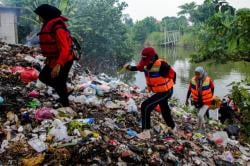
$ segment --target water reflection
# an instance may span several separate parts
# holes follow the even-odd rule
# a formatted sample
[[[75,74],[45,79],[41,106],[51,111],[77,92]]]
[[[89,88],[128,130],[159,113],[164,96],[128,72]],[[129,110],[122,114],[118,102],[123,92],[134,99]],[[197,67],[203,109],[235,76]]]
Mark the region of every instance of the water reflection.
[[[239,81],[246,78],[246,77],[250,77],[250,63],[244,62],[230,62],[223,64],[212,62],[205,62],[197,64],[195,63],[190,63],[188,57],[194,50],[189,50],[181,48],[162,48],[158,47],[160,48],[156,48],[158,53],[161,58],[167,60],[173,67],[177,73],[177,78],[175,88],[174,96],[179,99],[183,102],[185,100],[188,84],[190,79],[192,78],[194,69],[198,66],[203,66],[214,81],[215,85],[215,95],[222,97],[228,94],[230,87],[226,86],[233,81]],[[145,83],[145,79],[143,73],[138,72],[131,76],[131,73],[127,74],[125,82],[135,84],[141,88],[145,88],[146,84]]]

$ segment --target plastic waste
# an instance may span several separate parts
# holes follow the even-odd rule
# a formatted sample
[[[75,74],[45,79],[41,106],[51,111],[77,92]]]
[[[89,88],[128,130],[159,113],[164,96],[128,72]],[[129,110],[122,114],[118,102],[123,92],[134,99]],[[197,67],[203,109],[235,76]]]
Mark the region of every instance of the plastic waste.
[[[183,115],[182,119],[184,123],[186,123],[190,122],[191,118],[192,118],[191,115],[192,114],[187,114]]]
[[[135,102],[132,98],[130,98],[127,103],[128,105],[128,112],[131,113],[136,112],[137,114],[138,110]]]
[[[115,124],[115,120],[109,118],[105,118],[105,123],[104,121],[103,126],[109,127],[109,128],[113,130],[119,127]]]
[[[0,104],[1,106],[4,102],[3,96],[2,98],[0,95]]]
[[[48,148],[46,144],[44,142],[37,138],[33,138],[29,140],[28,143],[31,147],[39,153],[44,151]]]
[[[42,104],[37,100],[33,100],[27,103],[27,105],[28,107],[32,108],[36,108],[40,106]]]
[[[96,90],[95,89],[91,87],[87,87],[86,89],[85,87],[83,94],[87,96],[91,96],[96,95]]]
[[[250,147],[247,148],[247,147],[240,146],[239,149],[241,153],[248,157],[250,157]]]
[[[235,160],[231,152],[229,151],[227,151],[223,153],[222,156],[223,156],[222,159],[231,163],[234,163]]]
[[[17,123],[19,120],[17,115],[10,111],[11,112],[8,112],[6,116],[8,121],[11,123],[15,123],[13,122]]]
[[[41,108],[37,110],[36,109],[35,116],[36,121],[41,121],[45,119],[52,119],[54,116],[52,112],[53,112],[53,110],[49,108],[43,107],[45,108]]]
[[[114,146],[116,146],[120,143],[116,140],[110,140],[109,139],[108,144]]]
[[[105,105],[105,107],[111,109],[115,109],[119,108],[119,105],[115,103],[112,101],[107,101]]]
[[[77,116],[77,113],[70,107],[62,107],[57,109],[54,111],[54,115],[55,113],[56,117],[60,118],[58,117],[65,117],[72,118]]]
[[[215,143],[215,144],[224,146],[224,148],[227,144],[228,136],[226,132],[222,131],[218,131],[214,133],[213,133],[211,137],[209,139]]]
[[[200,139],[205,137],[203,134],[199,133],[194,133],[193,135],[193,139]]]
[[[24,72],[23,70],[20,74],[20,77],[22,81],[22,82],[27,83],[34,81],[36,81],[38,78],[38,72],[33,68],[24,68]]]
[[[130,128],[128,128],[127,131],[127,135],[132,138],[136,136],[137,134],[138,133]]]
[[[166,142],[171,143],[175,142],[175,138],[171,136],[167,136],[164,140]]]
[[[94,84],[90,84],[90,87],[94,89],[96,91],[96,95],[101,96],[105,95],[104,94],[104,92],[101,88],[100,90],[100,86]]]
[[[43,89],[47,86],[39,80],[37,80],[36,85],[35,84],[36,88],[41,89]]]
[[[95,119],[93,118],[88,118],[84,119],[77,119],[75,120],[81,123],[81,124],[88,125],[93,125],[95,123]]]
[[[159,104],[155,107],[154,111],[155,109],[155,111],[160,113],[161,111],[160,105]]]
[[[38,154],[38,155],[34,157],[26,158],[22,159],[22,162],[23,166],[37,166],[42,164],[45,158],[44,156],[46,155],[43,154]]]
[[[14,74],[23,72],[24,71],[24,67],[18,66],[13,67],[11,68],[11,72]]]
[[[8,147],[9,149],[9,141],[7,140],[3,140],[1,144],[0,153],[0,154],[5,152]]]
[[[80,132],[82,137],[85,138],[89,136],[89,135],[93,135],[93,132],[89,130],[85,130],[81,132]]]
[[[53,127],[52,128],[49,132],[50,135],[54,136],[55,140],[57,141],[68,140],[69,138],[67,131],[67,127],[58,119],[55,119],[52,124]]]
[[[146,130],[141,133],[137,134],[137,136],[139,139],[146,140],[151,138],[150,130]]]
[[[35,90],[31,90],[33,91],[28,92],[27,96],[30,97],[37,97],[41,94],[37,91]]]

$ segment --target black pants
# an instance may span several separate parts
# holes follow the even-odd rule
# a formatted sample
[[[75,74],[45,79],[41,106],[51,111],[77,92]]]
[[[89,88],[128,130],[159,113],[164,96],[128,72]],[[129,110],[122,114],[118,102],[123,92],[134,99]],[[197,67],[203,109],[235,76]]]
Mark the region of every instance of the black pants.
[[[173,120],[171,115],[171,111],[168,104],[168,99],[172,96],[173,92],[173,89],[169,90],[169,91],[161,93],[157,93],[153,95],[149,98],[144,101],[141,106],[142,127],[143,131],[145,129],[150,129],[151,125],[150,124],[150,115],[153,109],[159,104],[161,109],[162,116],[164,119],[167,125],[173,129],[175,126],[175,124]]]
[[[59,95],[61,104],[65,107],[69,106],[68,93],[67,89],[67,85],[66,85],[69,72],[72,66],[73,62],[74,61],[69,61],[71,62],[67,62],[61,69],[58,76],[59,77],[53,78],[51,76],[52,69],[48,66],[46,65],[42,70],[40,73],[39,77],[40,81],[44,83],[49,86],[53,87],[57,93]]]

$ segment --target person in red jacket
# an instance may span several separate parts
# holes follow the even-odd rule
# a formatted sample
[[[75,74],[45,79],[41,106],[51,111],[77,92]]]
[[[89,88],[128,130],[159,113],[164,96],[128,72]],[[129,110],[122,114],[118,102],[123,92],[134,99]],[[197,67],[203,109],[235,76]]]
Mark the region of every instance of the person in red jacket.
[[[175,82],[176,76],[175,72],[169,64],[165,61],[159,58],[154,48],[150,47],[147,47],[142,50],[141,55],[141,60],[137,66],[126,65],[124,66],[127,70],[134,71],[140,71],[145,73],[146,82],[147,84],[147,88],[149,91],[154,93],[153,95],[144,101],[141,105],[141,109],[142,127],[143,132],[142,135],[150,135],[149,129],[151,128],[150,115],[153,109],[159,104],[161,109],[162,116],[168,126],[176,133],[176,126],[174,121],[171,115],[171,110],[168,104],[168,101],[171,97],[173,93],[173,87]]]
[[[69,31],[67,29],[66,22],[69,20],[61,15],[61,11],[55,7],[47,4],[44,4],[36,8],[34,12],[38,15],[43,24],[41,30],[39,34],[41,53],[46,57],[45,66],[40,73],[39,78],[42,82],[54,88],[58,94],[60,98],[60,103],[65,107],[69,106],[68,93],[66,82],[67,82],[68,75],[73,63],[74,57],[71,50],[72,42]]]

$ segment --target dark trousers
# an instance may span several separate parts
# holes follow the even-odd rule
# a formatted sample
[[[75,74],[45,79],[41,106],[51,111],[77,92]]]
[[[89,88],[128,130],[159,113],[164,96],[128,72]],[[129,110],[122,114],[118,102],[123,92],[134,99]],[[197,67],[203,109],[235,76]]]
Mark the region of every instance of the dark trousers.
[[[52,87],[53,88],[54,88],[58,95],[59,95],[61,104],[65,107],[69,106],[68,93],[67,89],[67,85],[66,85],[69,72],[72,66],[73,62],[74,61],[69,61],[71,62],[67,62],[61,69],[58,76],[56,78],[52,78],[51,75],[52,69],[48,66],[46,65],[42,70],[40,73],[39,78],[39,80],[47,85]]]
[[[150,129],[151,125],[150,124],[150,115],[153,109],[159,104],[161,109],[162,116],[164,119],[167,125],[173,129],[175,126],[175,124],[172,118],[171,112],[170,108],[168,104],[168,99],[172,96],[173,92],[173,89],[169,90],[169,91],[161,93],[157,93],[153,95],[149,98],[144,101],[141,106],[142,127],[143,131],[145,129]]]

